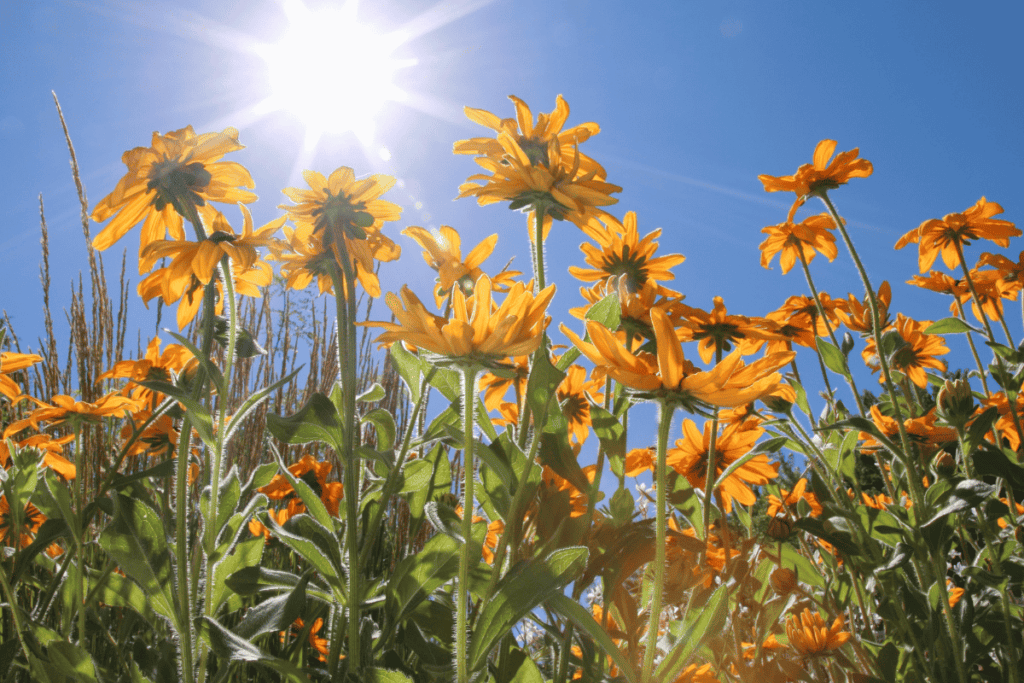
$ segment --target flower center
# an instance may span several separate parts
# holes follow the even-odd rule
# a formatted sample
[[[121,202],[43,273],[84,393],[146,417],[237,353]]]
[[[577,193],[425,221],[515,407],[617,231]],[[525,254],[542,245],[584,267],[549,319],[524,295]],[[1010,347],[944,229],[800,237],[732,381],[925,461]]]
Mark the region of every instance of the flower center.
[[[610,275],[617,276],[625,275],[627,280],[626,284],[629,291],[640,291],[649,278],[646,268],[646,257],[633,253],[628,245],[623,245],[620,255],[615,253],[605,257],[602,270]]]
[[[213,177],[201,162],[183,164],[178,160],[167,159],[152,166],[147,190],[155,190],[157,195],[153,206],[160,212],[170,203],[176,211],[186,217],[186,207],[190,205],[194,207],[202,206],[206,203],[200,193],[206,189]]]
[[[534,166],[541,165],[547,168],[550,164],[547,151],[548,144],[543,141],[530,138],[520,137],[519,142],[520,147]]]
[[[313,209],[314,224],[317,231],[325,231],[325,245],[329,245],[334,242],[336,238],[342,235],[351,239],[366,239],[367,235],[365,228],[371,227],[374,222],[373,216],[365,211],[365,202],[352,202],[349,197],[343,194],[334,195],[327,189],[327,197],[319,208]]]

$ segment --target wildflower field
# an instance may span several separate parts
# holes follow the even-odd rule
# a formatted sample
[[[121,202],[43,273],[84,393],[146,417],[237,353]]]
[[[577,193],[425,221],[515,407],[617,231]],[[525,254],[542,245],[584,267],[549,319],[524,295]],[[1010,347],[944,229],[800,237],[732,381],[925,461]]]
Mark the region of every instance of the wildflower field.
[[[871,183],[872,162],[823,139],[793,175],[760,175],[764,188],[795,200],[760,244],[762,266],[803,272],[807,289],[759,316],[731,315],[719,297],[709,311],[689,306],[670,285],[684,256],[659,252],[660,230],[644,231],[636,212],[617,205],[615,175],[586,153],[598,123],[572,123],[565,99],[542,115],[514,96],[507,117],[466,107],[483,136],[453,143],[476,166],[458,196],[521,210],[525,229],[515,238],[532,259],[527,274],[487,265],[498,235],[465,246],[456,228],[404,227],[437,277],[432,292],[382,292],[378,274],[402,256],[394,238],[404,209],[387,198],[395,179],[346,167],[305,171],[306,187],[285,188],[279,218],[257,227],[252,218],[254,177],[230,156],[242,147],[237,131],[172,130],[124,153],[125,174],[102,200],[83,209],[93,306],[80,289],[68,318],[76,363],[62,368],[50,314],[40,348],[26,352],[8,322],[0,364],[2,446],[0,676],[5,680],[161,681],[306,680],[532,683],[546,681],[771,682],[1020,681],[1024,650],[1024,471],[1021,462],[1024,356],[1013,329],[1024,269],[1010,242],[1022,234],[985,196],[961,212],[923,220],[894,245],[919,251],[911,283],[949,296],[951,316],[933,322],[894,308],[889,282],[871,282],[838,208],[847,182]],[[557,289],[544,278],[557,255],[544,251],[550,229],[578,231],[583,257],[557,264],[580,282],[580,306],[558,322],[547,312]],[[136,295],[175,311],[175,325],[133,353],[125,346],[126,300]],[[137,238],[141,283],[109,296],[101,252]],[[845,297],[817,290],[808,265],[817,256],[851,259],[860,277]],[[323,310],[294,331],[270,310],[310,287]],[[966,338],[974,363],[948,367],[946,338]],[[650,425],[629,415],[642,402],[657,406],[653,443]],[[962,247],[981,241],[994,248],[970,264]],[[44,290],[49,292],[44,221]],[[584,443],[597,461],[580,461]]]

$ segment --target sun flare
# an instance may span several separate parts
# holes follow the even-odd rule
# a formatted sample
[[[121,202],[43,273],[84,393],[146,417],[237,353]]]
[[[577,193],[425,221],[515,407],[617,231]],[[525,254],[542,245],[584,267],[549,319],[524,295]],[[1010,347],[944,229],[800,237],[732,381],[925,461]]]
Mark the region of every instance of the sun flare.
[[[392,83],[395,72],[417,62],[412,59],[395,59],[392,53],[409,38],[401,32],[379,33],[356,20],[357,2],[351,0],[341,7],[312,11],[299,0],[287,0],[284,5],[289,25],[285,34],[276,44],[260,46],[257,51],[266,62],[272,91],[265,105],[270,110],[282,109],[293,113],[305,124],[307,146],[311,148],[325,132],[353,132],[365,146],[373,141],[376,125],[374,120],[388,101],[403,101],[407,94]]]

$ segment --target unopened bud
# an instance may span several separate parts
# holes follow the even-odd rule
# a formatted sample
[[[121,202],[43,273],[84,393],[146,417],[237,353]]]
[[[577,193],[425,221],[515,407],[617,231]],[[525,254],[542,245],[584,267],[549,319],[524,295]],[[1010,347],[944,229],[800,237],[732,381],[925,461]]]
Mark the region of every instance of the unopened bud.
[[[932,464],[935,471],[939,476],[949,478],[956,472],[957,465],[955,460],[951,454],[946,451],[940,451],[933,460]]]
[[[767,528],[767,535],[772,538],[781,541],[787,540],[792,533],[793,525],[792,521],[785,517],[776,516],[769,520]]]
[[[775,413],[785,414],[789,414],[792,408],[793,403],[777,396],[766,396],[761,399],[765,406],[771,411]]]
[[[969,384],[966,380],[960,379],[953,381],[947,379],[937,395],[936,412],[951,425],[958,429],[962,429],[970,419],[975,411],[974,398]]]
[[[795,589],[797,584],[797,575],[793,570],[786,568],[778,568],[771,573],[770,578],[770,583],[778,595],[787,595]]]

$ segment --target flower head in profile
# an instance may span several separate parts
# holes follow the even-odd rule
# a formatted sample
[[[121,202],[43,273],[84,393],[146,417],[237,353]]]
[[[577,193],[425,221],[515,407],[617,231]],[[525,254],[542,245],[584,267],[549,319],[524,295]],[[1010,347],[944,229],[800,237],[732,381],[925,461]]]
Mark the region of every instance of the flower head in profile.
[[[516,118],[499,119],[496,115],[483,110],[466,107],[465,112],[468,118],[476,123],[492,129],[499,137],[503,133],[511,137],[519,147],[537,164],[551,165],[547,153],[549,146],[553,143],[558,147],[563,157],[570,159],[575,148],[600,131],[598,124],[589,122],[563,130],[570,112],[569,106],[562,96],[557,95],[555,109],[549,114],[538,114],[536,122],[528,105],[517,96],[509,96],[515,105]],[[453,148],[454,154],[469,154],[500,159],[507,153],[501,142],[496,138],[474,138],[456,142]],[[592,159],[580,154],[580,170],[584,173],[594,172],[598,178],[607,178],[604,169]]]
[[[687,418],[682,427],[684,438],[677,441],[675,447],[668,450],[667,464],[688,480],[691,486],[699,490],[705,489],[710,447],[712,421],[705,422],[703,432],[698,431],[696,424]],[[721,496],[725,513],[731,512],[733,500],[748,506],[756,503],[756,496],[749,487],[767,484],[769,480],[778,476],[778,465],[770,463],[766,454],[758,454],[730,474],[716,490]],[[742,458],[751,451],[764,430],[759,428],[743,429],[736,425],[728,425],[719,433],[715,447],[714,477],[718,477],[731,465]]]
[[[780,254],[780,264],[783,274],[788,273],[797,262],[810,263],[818,252],[832,262],[837,256],[837,250],[832,219],[828,214],[820,214],[808,218],[796,225],[790,220],[782,224],[763,228],[762,232],[769,236],[760,244],[762,268],[770,268],[770,264],[775,255]]]
[[[98,377],[97,382],[107,379],[120,378],[128,379],[132,381],[122,392],[150,409],[155,409],[162,396],[153,390],[136,383],[147,380],[171,381],[174,374],[181,372],[190,364],[197,363],[191,351],[179,344],[169,344],[160,352],[161,339],[155,336],[150,341],[144,358],[137,360],[123,360],[116,362],[112,368]]]
[[[808,483],[807,478],[801,478],[796,483],[791,491],[780,489],[781,498],[769,493],[769,506],[766,514],[769,518],[777,515],[781,512],[789,513],[797,510],[798,503],[802,500],[806,501],[810,509],[810,516],[815,517],[823,513],[823,508],[814,493],[805,490]]]
[[[851,634],[842,630],[845,622],[842,616],[836,617],[831,626],[827,626],[819,612],[812,613],[809,608],[805,608],[802,613],[791,615],[787,621],[786,630],[791,645],[801,656],[826,655],[831,651],[839,648],[850,639]]]
[[[586,370],[582,367],[575,364],[566,369],[566,376],[556,390],[556,395],[563,414],[568,422],[570,437],[577,443],[582,444],[587,438],[591,424],[590,399],[597,401],[603,400],[603,395],[601,391],[603,383],[597,379],[586,380]]]
[[[438,286],[434,293],[436,304],[440,307],[444,301],[451,293],[454,286],[458,285],[469,291],[483,273],[479,266],[492,252],[498,240],[498,234],[491,235],[471,250],[463,260],[461,249],[461,239],[457,231],[443,224],[436,235],[421,227],[411,226],[403,230],[402,234],[412,237],[423,249],[423,258],[429,266],[438,272]],[[495,291],[506,291],[515,277],[522,274],[517,271],[503,271],[491,278],[491,284]]]
[[[492,285],[485,274],[476,283],[473,296],[467,298],[460,289],[454,289],[451,316],[446,318],[430,313],[408,287],[402,287],[401,298],[389,292],[386,300],[398,322],[372,322],[364,324],[386,329],[375,341],[383,345],[401,342],[447,358],[490,366],[512,356],[528,355],[539,348],[543,338],[543,332],[550,320],[545,311],[555,292],[554,284],[535,294],[520,281],[512,286],[499,306],[492,301]]]
[[[115,216],[92,242],[96,249],[103,250],[111,246],[139,222],[144,220],[140,249],[169,235],[174,239],[184,239],[183,216],[192,217],[195,211],[209,202],[248,203],[255,201],[256,195],[242,188],[254,188],[250,173],[237,162],[219,161],[224,155],[244,148],[238,141],[238,131],[230,127],[221,132],[196,135],[192,126],[162,135],[154,132],[151,147],[138,147],[124,153],[122,159],[129,171],[118,183],[114,190],[94,207],[91,218],[99,223]]]
[[[15,516],[12,511],[6,495],[0,495],[0,545],[5,546],[17,545],[24,548],[31,544],[34,536],[47,518],[33,504],[27,503],[20,515],[20,524],[15,529]]]
[[[332,251],[339,264],[351,263],[357,279],[371,296],[376,297],[381,293],[373,261],[394,261],[400,256],[400,247],[380,232],[384,222],[399,220],[401,207],[379,198],[396,183],[393,177],[378,174],[357,180],[351,167],[340,167],[326,177],[316,171],[305,171],[303,175],[310,189],[286,188],[282,191],[295,204],[278,206],[288,211],[287,216],[296,225],[296,230],[288,234],[290,243],[299,242],[293,248],[298,249],[304,261],[316,260],[317,272],[311,273],[306,285],[313,275],[320,276],[319,270],[330,267],[330,262],[319,256],[325,251]],[[281,258],[276,250],[275,257]]]
[[[752,353],[762,346],[765,342],[779,339],[773,325],[763,318],[753,318],[728,313],[722,297],[716,296],[713,300],[713,310],[707,311],[682,304],[677,305],[682,314],[677,333],[681,340],[690,341],[698,341],[698,352],[705,363],[711,362],[716,353],[728,352],[736,343],[742,353]]]
[[[851,330],[868,335],[872,334],[874,325],[869,303],[866,298],[862,300],[851,293],[846,300],[836,300],[835,315]],[[875,298],[882,329],[886,329],[891,323],[889,316],[889,308],[891,304],[891,287],[888,281],[882,281]]]
[[[25,418],[11,423],[4,431],[4,438],[16,433],[29,426],[38,431],[40,422],[47,422],[52,425],[68,423],[74,428],[84,422],[97,422],[106,417],[126,417],[133,411],[142,408],[137,401],[113,392],[101,397],[94,402],[76,401],[73,397],[65,395],[56,395],[51,398],[52,405],[34,398],[30,398],[38,406]]]
[[[9,376],[13,373],[22,371],[41,361],[42,357],[35,354],[25,354],[5,351],[0,353],[0,393],[15,402],[25,397],[19,385]]]
[[[958,267],[962,247],[977,239],[987,239],[1002,247],[1009,247],[1009,238],[1022,235],[1021,231],[1010,222],[992,217],[1004,212],[1001,206],[982,197],[976,204],[963,212],[948,214],[942,219],[930,219],[901,237],[894,247],[898,250],[912,243],[919,243],[919,268],[921,273],[926,273],[940,254],[947,267],[951,269]]]
[[[63,457],[64,447],[74,440],[74,434],[69,434],[63,437],[55,438],[48,434],[41,433],[32,435],[19,441],[11,441],[17,450],[32,448],[42,453],[42,465],[49,468],[67,480],[73,480],[76,476],[76,465]],[[9,441],[5,435],[5,439],[0,439],[0,467],[7,468],[11,455],[8,446]]]
[[[941,335],[926,334],[924,330],[931,325],[931,321],[916,321],[898,313],[895,329],[905,343],[894,352],[889,362],[892,368],[904,374],[918,387],[925,388],[927,384],[926,368],[942,371],[946,370],[946,364],[936,357],[950,352]],[[873,337],[869,337],[862,355],[866,363],[875,371],[879,370],[878,351]]]
[[[870,176],[873,170],[871,161],[859,158],[859,148],[840,153],[833,158],[837,142],[825,139],[819,142],[815,148],[812,164],[802,164],[794,175],[777,177],[766,175],[759,175],[766,192],[785,191],[793,191],[799,198],[836,188],[854,178]]]
[[[685,358],[681,344],[667,314],[655,307],[650,314],[657,347],[657,356],[644,351],[632,352],[609,330],[595,321],[587,321],[587,330],[592,342],[585,342],[563,325],[560,329],[601,371],[645,398],[669,398],[685,403],[701,403],[725,407],[735,407],[780,391],[781,375],[775,371],[796,356],[791,352],[772,354],[747,365],[736,350],[708,371],[699,371]]]
[[[590,269],[570,266],[569,271],[572,276],[584,282],[596,282],[612,276],[626,278],[625,284],[630,291],[638,291],[650,280],[664,281],[674,279],[671,268],[684,262],[685,256],[678,254],[654,256],[659,244],[655,241],[661,234],[661,229],[656,229],[641,239],[638,232],[636,213],[631,211],[626,213],[621,223],[611,218],[606,219],[607,228],[598,232],[592,228],[588,232],[598,243],[597,247],[587,243],[580,245]]]
[[[674,328],[679,325],[683,317],[681,303],[685,295],[662,286],[653,279],[649,279],[638,290],[631,289],[627,283],[629,278],[626,274],[615,277],[609,277],[588,288],[580,288],[580,293],[589,304],[569,310],[571,315],[584,320],[593,306],[611,294],[617,294],[620,310],[620,320],[619,335],[632,334],[635,338],[654,339],[653,329],[650,320],[650,311],[654,308],[660,308],[668,315]]]

